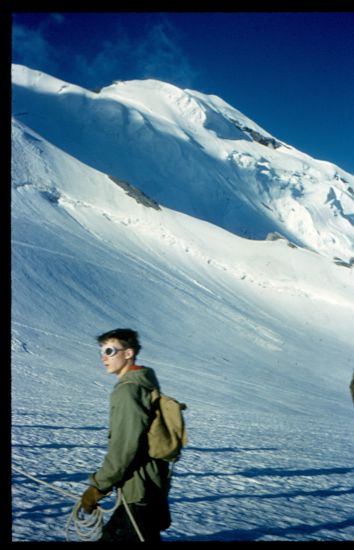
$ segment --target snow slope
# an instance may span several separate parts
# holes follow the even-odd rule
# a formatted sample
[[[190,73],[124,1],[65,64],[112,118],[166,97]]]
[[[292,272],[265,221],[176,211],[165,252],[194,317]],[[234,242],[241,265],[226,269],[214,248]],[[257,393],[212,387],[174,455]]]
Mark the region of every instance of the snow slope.
[[[128,326],[140,332],[143,346],[140,362],[155,368],[164,391],[189,404],[186,416],[190,442],[177,466],[170,496],[173,524],[163,535],[166,541],[294,540],[353,540],[354,445],[353,436],[354,413],[348,388],[353,368],[354,285],[353,269],[333,262],[327,255],[291,246],[286,240],[266,241],[244,239],[214,224],[155,203],[129,185],[137,181],[99,170],[68,151],[64,135],[50,143],[45,135],[23,124],[24,116],[13,122],[12,215],[12,358],[13,464],[29,473],[79,496],[87,485],[87,475],[100,465],[106,446],[109,394],[115,381],[101,368],[94,336],[117,326]],[[64,541],[66,522],[74,501],[15,472],[13,476],[13,541]],[[64,132],[74,135],[78,129],[73,110],[71,133],[67,121]],[[57,94],[57,80],[41,78]],[[43,116],[43,122],[52,133],[53,119]],[[50,113],[43,103],[42,114]],[[80,89],[76,99],[85,97]],[[150,108],[147,96],[144,110]]]
[[[192,90],[182,90],[172,85],[153,80],[137,81],[117,81],[100,91],[92,92],[19,65],[13,65],[13,111],[15,116],[51,142],[91,167],[129,182],[156,201],[168,207],[210,222],[239,235],[264,240],[269,232],[277,232],[294,242],[329,256],[349,261],[354,256],[354,176],[327,162],[316,160],[278,140],[241,113],[216,96],[208,96]]]

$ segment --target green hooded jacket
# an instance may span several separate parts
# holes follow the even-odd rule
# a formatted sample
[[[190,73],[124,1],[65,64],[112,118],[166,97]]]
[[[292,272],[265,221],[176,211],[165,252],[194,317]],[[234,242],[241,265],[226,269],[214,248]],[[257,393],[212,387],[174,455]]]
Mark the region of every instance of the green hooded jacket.
[[[151,399],[151,391],[154,387],[159,389],[159,384],[153,369],[145,366],[136,370],[131,370],[126,373],[115,386],[111,395],[108,449],[102,465],[95,474],[90,475],[90,484],[103,492],[107,492],[114,487],[121,488],[128,503],[153,503],[159,507],[159,502],[167,507],[168,479],[169,465],[164,461],[150,458],[148,454],[147,433],[152,420]]]

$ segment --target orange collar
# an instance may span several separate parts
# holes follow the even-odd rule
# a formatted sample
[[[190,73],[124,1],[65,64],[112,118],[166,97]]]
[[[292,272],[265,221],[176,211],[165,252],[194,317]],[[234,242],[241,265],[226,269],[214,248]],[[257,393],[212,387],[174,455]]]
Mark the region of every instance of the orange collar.
[[[129,371],[140,370],[144,368],[143,366],[136,365],[132,365],[127,369],[127,373]]]

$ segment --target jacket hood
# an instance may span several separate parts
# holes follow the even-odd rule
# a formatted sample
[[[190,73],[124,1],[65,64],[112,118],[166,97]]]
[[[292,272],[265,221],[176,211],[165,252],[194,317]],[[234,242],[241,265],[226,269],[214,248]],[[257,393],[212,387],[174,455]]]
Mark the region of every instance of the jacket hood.
[[[128,371],[122,378],[121,381],[122,383],[131,382],[141,385],[151,391],[154,388],[160,389],[159,383],[156,376],[155,372],[152,368],[148,367],[142,367],[141,369]]]

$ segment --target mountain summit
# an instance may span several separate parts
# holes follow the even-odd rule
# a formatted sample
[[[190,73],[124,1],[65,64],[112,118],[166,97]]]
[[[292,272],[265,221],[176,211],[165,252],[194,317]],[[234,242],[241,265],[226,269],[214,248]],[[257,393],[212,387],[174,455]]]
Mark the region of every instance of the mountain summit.
[[[116,81],[101,90],[90,91],[20,65],[13,65],[13,115],[44,138],[83,163],[125,183],[131,190],[135,189],[153,202],[207,221],[238,235],[251,239],[264,240],[270,235],[283,237],[298,246],[307,248],[348,265],[354,255],[354,176],[328,162],[317,160],[277,139],[220,98],[155,80]]]

